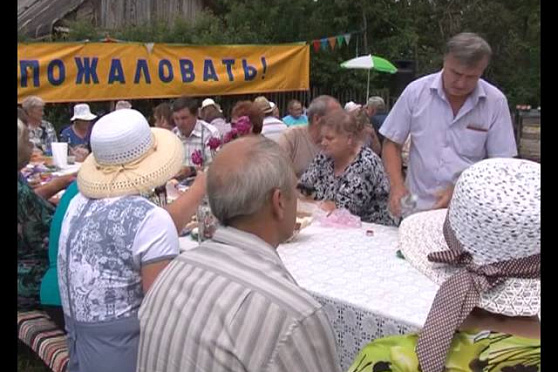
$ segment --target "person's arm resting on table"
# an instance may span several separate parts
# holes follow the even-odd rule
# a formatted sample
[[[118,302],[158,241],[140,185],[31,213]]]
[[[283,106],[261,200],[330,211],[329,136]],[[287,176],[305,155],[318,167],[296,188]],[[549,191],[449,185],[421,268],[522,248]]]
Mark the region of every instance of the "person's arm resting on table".
[[[46,200],[48,200],[62,190],[66,189],[76,178],[76,174],[69,174],[71,175],[66,175],[54,178],[49,182],[44,185],[34,188],[35,193],[42,197]]]

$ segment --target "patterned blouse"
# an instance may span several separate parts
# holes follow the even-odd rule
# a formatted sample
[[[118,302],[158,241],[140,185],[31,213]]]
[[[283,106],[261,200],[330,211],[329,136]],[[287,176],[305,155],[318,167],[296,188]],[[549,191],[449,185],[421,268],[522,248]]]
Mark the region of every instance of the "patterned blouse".
[[[36,128],[29,126],[29,140],[33,143],[34,147],[40,150],[44,153],[48,153],[51,152],[51,143],[58,141],[55,128],[53,126],[50,122],[43,120],[40,126]]]
[[[472,330],[456,332],[451,345],[444,371],[491,372],[540,372],[541,357],[540,340],[524,338],[497,332]],[[415,350],[418,339],[418,334],[414,333],[407,335],[401,335],[386,337],[375,340],[364,347],[355,359],[348,372],[404,372],[419,371],[418,359]]]
[[[17,212],[18,230],[17,266],[18,288],[18,310],[27,310],[35,308],[39,305],[39,291],[41,280],[48,267],[48,239],[51,220],[55,209],[50,203],[40,197],[31,189],[22,176],[18,174],[18,208]]]
[[[334,162],[323,153],[318,154],[307,169],[300,178],[301,183],[314,187],[316,191],[315,200],[330,200],[335,202],[337,208],[346,208],[353,214],[361,217],[362,221],[387,225],[395,225],[396,221],[391,216],[388,211],[389,183],[381,159],[369,148],[363,146],[355,160],[347,167],[342,175],[334,176]]]

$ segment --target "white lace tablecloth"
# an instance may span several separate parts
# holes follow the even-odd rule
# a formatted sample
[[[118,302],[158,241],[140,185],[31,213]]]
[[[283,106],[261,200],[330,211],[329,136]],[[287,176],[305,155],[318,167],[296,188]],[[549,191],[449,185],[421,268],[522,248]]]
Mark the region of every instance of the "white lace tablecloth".
[[[417,331],[424,324],[437,289],[436,285],[417,271],[405,260],[397,257],[398,228],[372,224],[363,224],[362,228],[335,229],[321,227],[315,222],[310,226],[302,231],[293,242],[281,245],[278,249],[279,254],[288,269],[300,286],[308,291],[324,306],[335,332],[341,365],[344,371],[348,368],[360,350],[369,342],[380,337]],[[373,229],[374,236],[366,236],[367,229]]]
[[[335,332],[340,362],[343,370],[347,370],[360,350],[369,342],[380,337],[417,331],[424,323],[437,289],[433,283],[409,265],[407,261],[396,256],[397,246],[397,228],[365,223],[361,229],[352,228],[342,229],[321,227],[315,221],[312,225],[302,230],[294,241],[278,246],[278,252],[285,265],[300,286],[310,292],[324,307]],[[189,237],[180,238],[180,245],[182,250],[190,249],[198,245]],[[367,229],[373,229],[374,236],[366,236]]]

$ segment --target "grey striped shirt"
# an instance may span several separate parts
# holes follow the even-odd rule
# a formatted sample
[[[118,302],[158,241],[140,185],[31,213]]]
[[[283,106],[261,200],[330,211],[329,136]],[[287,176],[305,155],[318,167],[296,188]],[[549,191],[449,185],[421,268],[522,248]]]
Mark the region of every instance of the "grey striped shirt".
[[[256,236],[233,228],[220,227],[214,235],[213,240],[204,242],[199,248],[185,252],[172,261],[160,275],[146,296],[139,312],[141,330],[137,372],[240,371],[313,371],[317,372],[340,371],[333,331],[322,307],[307,293],[299,287],[284,266],[274,248]]]

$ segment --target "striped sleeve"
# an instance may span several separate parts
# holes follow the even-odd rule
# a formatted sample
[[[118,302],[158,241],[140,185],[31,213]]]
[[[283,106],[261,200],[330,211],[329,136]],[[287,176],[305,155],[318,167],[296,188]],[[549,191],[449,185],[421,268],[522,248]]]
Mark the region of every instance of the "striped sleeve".
[[[295,324],[291,330],[281,342],[277,346],[277,352],[270,365],[267,371],[272,372],[288,372],[292,371],[305,372],[340,372],[341,370],[332,329],[328,319],[321,308],[300,322]]]

